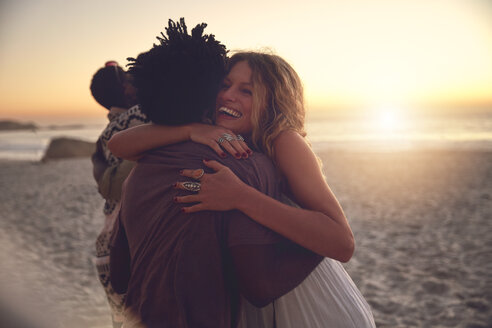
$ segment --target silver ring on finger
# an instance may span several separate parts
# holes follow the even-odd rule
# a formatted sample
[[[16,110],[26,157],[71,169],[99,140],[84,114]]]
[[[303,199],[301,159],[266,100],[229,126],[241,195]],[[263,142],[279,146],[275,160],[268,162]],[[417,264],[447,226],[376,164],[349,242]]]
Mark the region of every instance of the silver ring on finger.
[[[184,189],[190,191],[195,192],[199,192],[201,188],[201,184],[198,182],[183,182],[182,185]]]
[[[196,177],[195,178],[196,180],[200,180],[204,175],[205,171],[204,173],[204,169],[200,169],[200,174]]]
[[[240,135],[238,134],[236,138],[236,140],[240,141],[244,141],[244,138]]]
[[[220,146],[225,140],[223,137],[219,137],[217,141],[217,142]]]
[[[223,140],[224,138],[225,140],[230,142],[231,141],[236,140],[236,138],[230,134],[226,133],[225,132],[222,136]]]

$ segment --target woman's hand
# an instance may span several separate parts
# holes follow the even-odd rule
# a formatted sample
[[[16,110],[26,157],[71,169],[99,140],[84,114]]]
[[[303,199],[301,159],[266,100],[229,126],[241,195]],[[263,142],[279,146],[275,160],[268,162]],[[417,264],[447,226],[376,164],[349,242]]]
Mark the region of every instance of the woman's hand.
[[[178,203],[199,203],[189,207],[183,207],[184,212],[189,213],[206,210],[226,211],[238,208],[237,202],[241,199],[241,193],[249,187],[244,183],[227,167],[215,161],[209,161],[203,160],[205,165],[213,169],[217,173],[209,174],[203,174],[203,169],[191,170],[193,169],[186,169],[181,171],[181,176],[189,177],[199,181],[200,189],[197,194],[177,197],[173,200]],[[186,182],[179,182],[174,186],[179,189],[190,190],[190,188],[186,186]]]
[[[189,136],[192,141],[206,145],[210,147],[218,154],[222,157],[226,156],[224,150],[231,154],[233,156],[238,159],[243,158],[247,158],[252,152],[251,150],[240,136],[236,136],[233,132],[225,128],[205,124],[195,123],[189,125]]]

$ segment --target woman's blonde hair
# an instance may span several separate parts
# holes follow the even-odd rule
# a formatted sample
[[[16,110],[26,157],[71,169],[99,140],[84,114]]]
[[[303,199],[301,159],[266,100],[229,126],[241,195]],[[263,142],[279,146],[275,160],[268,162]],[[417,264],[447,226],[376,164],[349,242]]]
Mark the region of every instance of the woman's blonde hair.
[[[305,137],[304,123],[305,115],[303,88],[300,78],[291,66],[283,59],[277,55],[257,52],[237,52],[228,60],[228,71],[239,62],[246,61],[252,71],[253,96],[252,115],[252,141],[255,147],[266,154],[273,160],[275,159],[273,144],[275,139],[282,131],[291,130],[296,132]]]

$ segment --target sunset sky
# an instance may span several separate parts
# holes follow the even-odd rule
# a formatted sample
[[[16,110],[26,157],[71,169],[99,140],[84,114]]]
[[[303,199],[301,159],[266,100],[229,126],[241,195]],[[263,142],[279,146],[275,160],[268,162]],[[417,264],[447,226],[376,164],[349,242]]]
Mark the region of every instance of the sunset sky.
[[[283,0],[238,2],[218,0],[203,1],[101,0],[72,1],[60,0],[2,0],[0,4],[0,118],[35,119],[42,116],[55,117],[104,117],[105,112],[91,97],[88,84],[94,72],[108,60],[113,59],[125,66],[127,58],[149,49],[170,18],[185,17],[189,28],[201,22],[209,23],[206,32],[214,34],[231,50],[269,48],[289,61],[298,72],[304,82],[308,109],[312,111],[325,111],[335,114],[365,115],[374,112],[415,112],[432,111],[450,115],[456,112],[492,112],[492,0],[311,0],[299,1]]]

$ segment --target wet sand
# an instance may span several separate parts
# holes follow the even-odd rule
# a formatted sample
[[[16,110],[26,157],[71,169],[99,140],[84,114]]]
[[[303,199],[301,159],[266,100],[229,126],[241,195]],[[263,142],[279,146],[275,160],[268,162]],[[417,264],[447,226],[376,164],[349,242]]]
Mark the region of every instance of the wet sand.
[[[370,304],[378,327],[492,327],[492,153],[465,151],[414,151],[382,153],[343,152],[327,151],[319,154],[323,161],[327,180],[342,204],[351,223],[357,242],[355,256],[345,267]],[[87,158],[45,163],[0,161],[0,264],[0,312],[16,313],[35,327],[111,327],[109,309],[93,268],[94,240],[103,223],[102,203],[91,174],[91,163]]]

